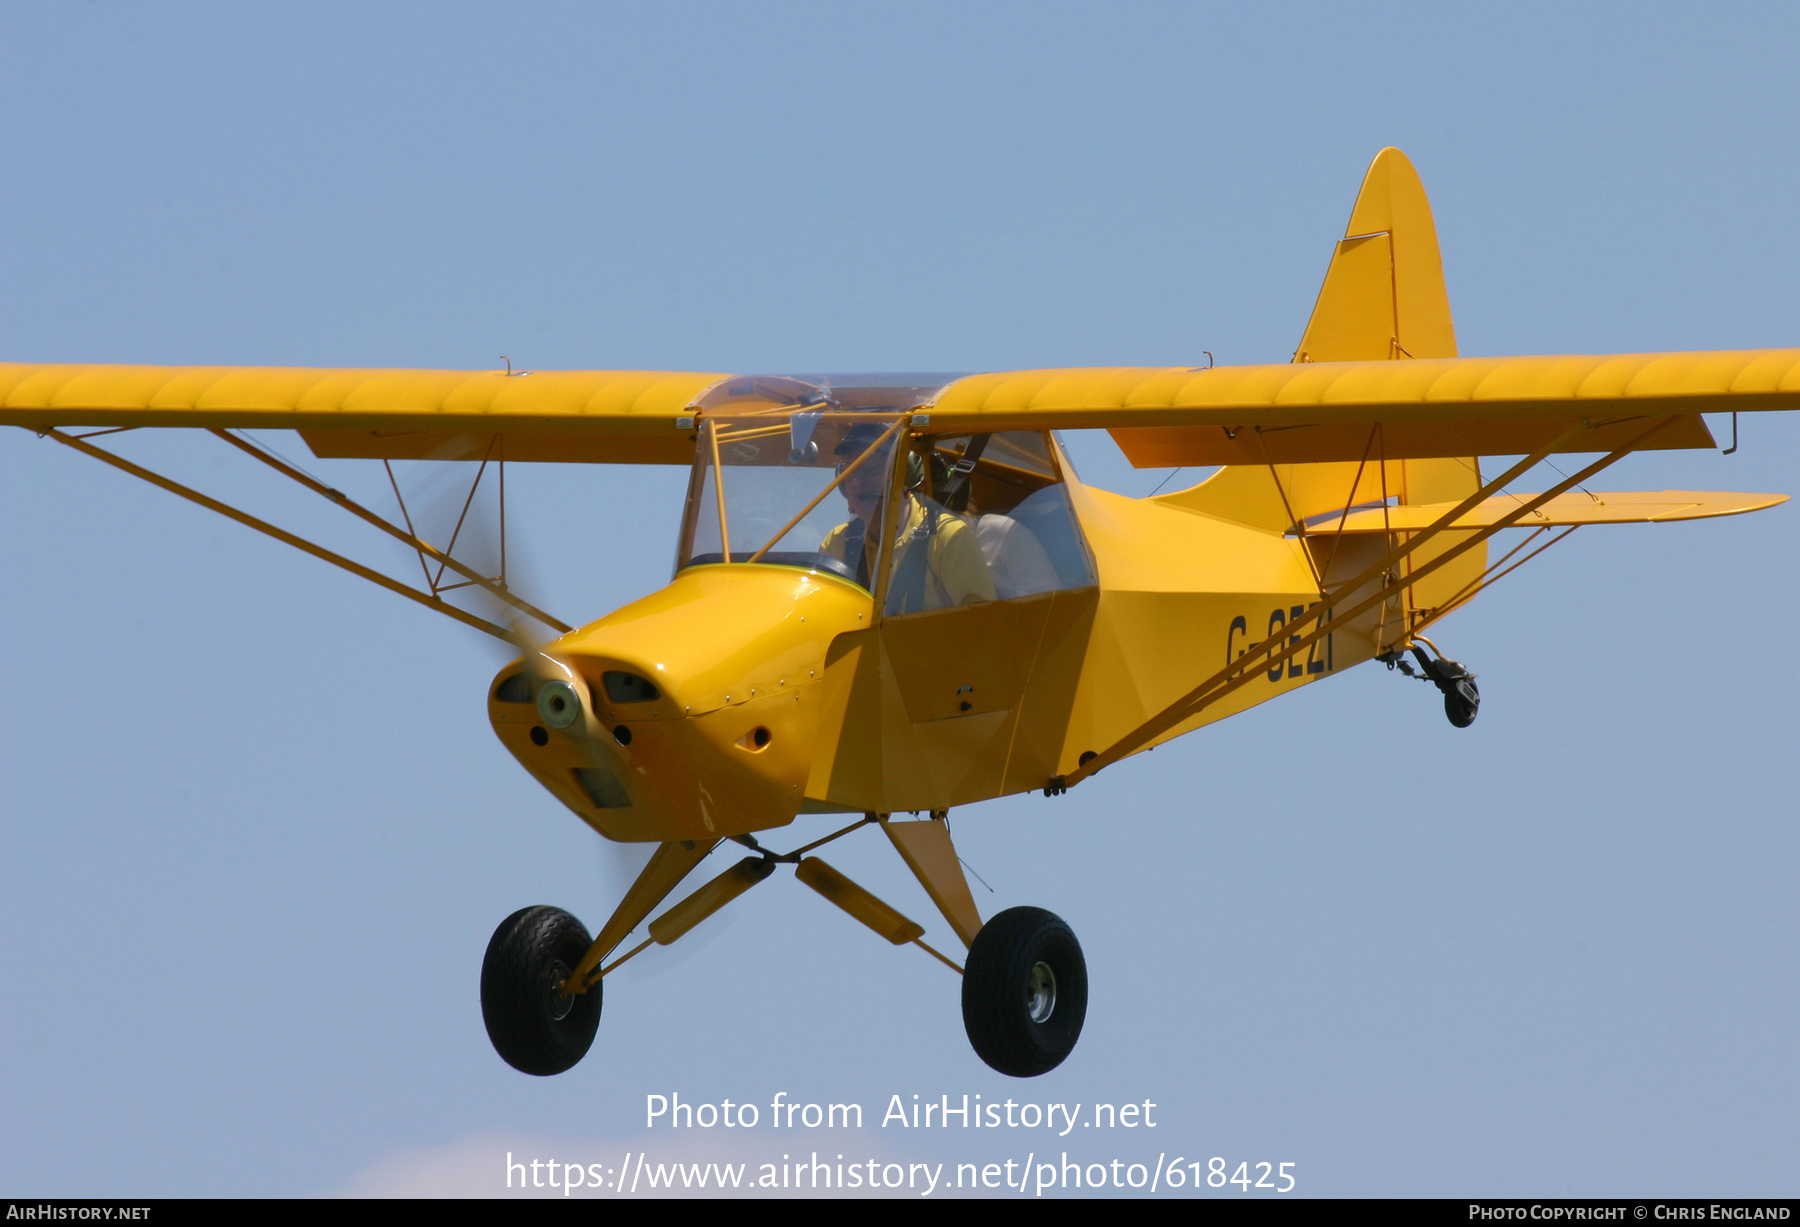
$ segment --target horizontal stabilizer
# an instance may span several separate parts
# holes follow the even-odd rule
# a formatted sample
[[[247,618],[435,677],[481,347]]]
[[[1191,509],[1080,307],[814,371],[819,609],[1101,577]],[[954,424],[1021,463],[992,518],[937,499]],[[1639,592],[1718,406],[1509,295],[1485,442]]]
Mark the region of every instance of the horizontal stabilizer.
[[[1518,521],[1516,527],[1557,527],[1612,523],[1641,523],[1704,519],[1762,510],[1788,501],[1788,496],[1777,494],[1670,491],[1652,492],[1605,492],[1594,494],[1571,492],[1556,496]],[[1440,503],[1352,509],[1346,517],[1338,513],[1316,516],[1308,526],[1309,533],[1370,533],[1425,530],[1458,504]],[[1457,519],[1452,526],[1464,530],[1488,527],[1536,496],[1516,493],[1488,499]]]

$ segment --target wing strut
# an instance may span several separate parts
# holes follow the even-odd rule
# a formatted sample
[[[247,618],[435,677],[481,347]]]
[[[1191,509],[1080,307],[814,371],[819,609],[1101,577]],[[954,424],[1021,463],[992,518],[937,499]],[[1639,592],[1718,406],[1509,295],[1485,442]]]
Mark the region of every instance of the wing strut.
[[[123,471],[387,589],[481,631],[510,642],[512,637],[507,629],[451,605],[437,596],[418,591],[375,570],[351,560],[145,468],[53,428],[32,431],[50,438]]]
[[[1144,748],[1157,737],[1247,684],[1260,668],[1271,668],[1308,648],[1329,633],[1332,617],[1352,618],[1384,602],[1506,527],[1511,527],[1534,509],[1620,460],[1678,421],[1678,415],[1658,419],[1628,442],[1547,491],[1524,502],[1492,524],[1469,533],[1466,538],[1403,577],[1394,577],[1389,570],[1471,509],[1589,427],[1582,423],[1506,470],[1432,524],[1392,549],[1378,562],[1291,621],[1282,636],[1275,636],[1256,646],[1104,750],[1083,762],[1075,771],[1047,782],[1046,795],[1058,794],[1110,764]],[[1382,582],[1377,590],[1340,613],[1339,609],[1367,584],[1378,579]],[[1313,623],[1312,631],[1296,635],[1293,627]]]
[[[210,432],[305,487],[323,496],[437,563],[439,567],[438,577],[447,568],[512,607],[561,633],[567,634],[572,628],[517,596],[502,582],[496,583],[422,540],[415,533],[404,530],[358,504],[347,496],[223,429],[209,428]],[[438,586],[427,569],[426,578],[435,590]],[[504,546],[504,523],[502,519],[502,550]],[[466,518],[468,507],[466,503],[463,514]]]

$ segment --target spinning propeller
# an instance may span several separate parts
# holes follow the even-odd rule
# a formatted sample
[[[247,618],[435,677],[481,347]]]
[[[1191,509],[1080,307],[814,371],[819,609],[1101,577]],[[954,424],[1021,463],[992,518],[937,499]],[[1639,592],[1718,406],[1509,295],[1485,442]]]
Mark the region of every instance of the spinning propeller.
[[[503,464],[483,462],[471,480],[464,462],[417,462],[403,481],[389,465],[390,483],[408,529],[420,540],[440,547],[446,563],[420,550],[419,559],[427,586],[437,598],[477,615],[503,633],[481,637],[507,661],[519,658],[541,721],[576,742],[597,778],[614,779],[612,764],[599,740],[610,735],[597,721],[587,680],[548,648],[558,634],[572,630],[524,594],[540,590],[526,554],[507,539]],[[623,895],[647,862],[657,845],[620,843],[600,837],[602,875],[615,898]],[[480,575],[486,582],[468,578],[467,571]]]

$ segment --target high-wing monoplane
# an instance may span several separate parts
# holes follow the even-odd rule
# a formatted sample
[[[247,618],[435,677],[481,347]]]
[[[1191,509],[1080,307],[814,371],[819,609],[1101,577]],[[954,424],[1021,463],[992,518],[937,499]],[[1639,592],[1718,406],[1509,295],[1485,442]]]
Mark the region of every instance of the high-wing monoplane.
[[[1431,210],[1411,162],[1390,148],[1372,162],[1291,363],[1277,365],[1054,369],[956,375],[881,375],[0,365],[0,422],[33,430],[519,646],[485,696],[494,733],[527,773],[607,840],[654,845],[653,854],[596,935],[562,909],[528,906],[500,922],[481,967],[481,1007],[496,1050],[522,1072],[553,1075],[579,1062],[595,1038],[607,974],[655,946],[667,946],[784,868],[891,944],[917,946],[960,974],[962,1014],[974,1050],[996,1071],[1024,1077],[1054,1069],[1077,1043],[1089,1001],[1079,941],[1054,913],[1025,906],[981,917],[951,839],[950,811],[1013,793],[1059,794],[1147,749],[1365,662],[1381,661],[1434,686],[1452,725],[1473,724],[1480,704],[1474,676],[1426,634],[1490,585],[1584,526],[1708,518],[1775,506],[1784,496],[1683,491],[1590,493],[1585,483],[1634,451],[1717,447],[1704,415],[1800,409],[1800,349],[1557,357],[1459,358]],[[557,621],[500,574],[458,556],[457,535],[425,541],[401,502],[398,522],[327,486],[243,432],[294,429],[317,457],[466,462],[474,485],[521,462],[689,465],[672,580],[659,591],[580,627]],[[206,430],[416,550],[426,586],[402,582],[122,458],[96,437],[144,427]],[[833,868],[818,850],[872,826],[894,846],[963,949],[927,945],[924,927]],[[1193,487],[1136,500],[1083,484],[1056,432],[1100,428],[1140,467],[1217,467]],[[1558,452],[1596,457],[1538,493],[1511,487]],[[664,909],[694,869],[729,841],[744,855]],[[802,815],[843,815],[835,830],[796,847],[779,835]],[[1490,539],[1516,528],[1512,548],[1491,558]]]

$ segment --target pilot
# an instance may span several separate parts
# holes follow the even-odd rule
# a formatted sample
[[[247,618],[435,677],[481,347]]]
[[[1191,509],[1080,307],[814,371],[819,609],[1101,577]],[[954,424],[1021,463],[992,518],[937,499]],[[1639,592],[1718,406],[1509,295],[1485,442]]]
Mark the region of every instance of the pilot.
[[[974,531],[967,523],[917,492],[923,481],[923,466],[909,456],[908,486],[896,536],[887,607],[888,613],[906,613],[947,608],[996,599],[996,591]],[[871,566],[878,552],[869,532],[883,521],[887,467],[873,458],[846,474],[840,486],[853,518],[828,532],[818,548],[850,568],[858,582],[872,591]],[[834,451],[841,474],[882,437],[887,428],[874,422],[852,425]]]

